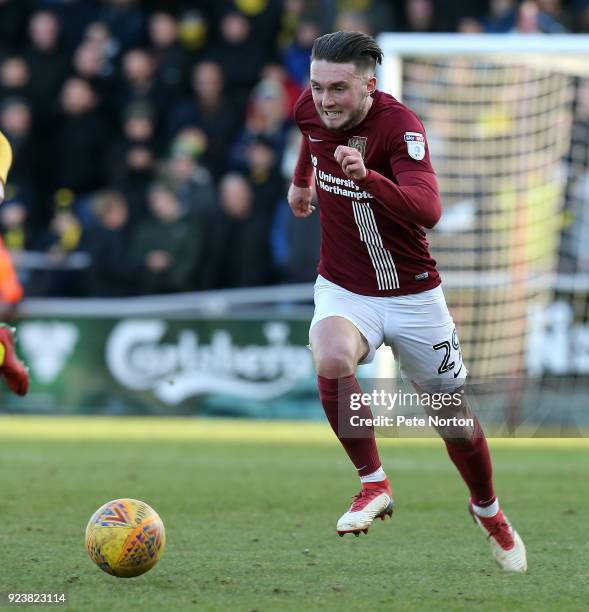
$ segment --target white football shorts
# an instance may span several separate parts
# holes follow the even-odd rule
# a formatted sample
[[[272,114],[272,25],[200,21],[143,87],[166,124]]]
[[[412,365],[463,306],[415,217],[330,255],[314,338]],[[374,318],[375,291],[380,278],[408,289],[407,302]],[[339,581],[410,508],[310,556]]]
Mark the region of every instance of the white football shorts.
[[[372,362],[375,352],[383,343],[391,347],[395,357],[399,362],[403,378],[416,384],[427,392],[450,392],[462,386],[468,374],[467,368],[463,364],[459,342],[454,322],[448,310],[441,286],[415,294],[391,297],[376,297],[360,295],[349,291],[318,275],[314,289],[315,312],[310,327],[327,317],[338,316],[349,320],[367,340],[369,351],[360,363],[364,364]]]

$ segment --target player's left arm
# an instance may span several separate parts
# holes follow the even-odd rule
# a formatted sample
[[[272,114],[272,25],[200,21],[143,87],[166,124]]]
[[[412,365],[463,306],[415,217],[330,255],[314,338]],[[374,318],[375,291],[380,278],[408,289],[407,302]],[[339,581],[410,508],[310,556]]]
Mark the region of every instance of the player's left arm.
[[[408,120],[403,129],[407,131],[393,135],[390,147],[390,159],[391,173],[395,178],[396,182],[374,170],[366,168],[360,152],[353,148],[344,146],[337,147],[334,156],[346,175],[356,182],[358,186],[367,191],[380,203],[401,219],[429,228],[434,227],[441,217],[441,201],[437,181],[427,153],[423,127],[413,115],[409,115]],[[417,142],[416,149],[412,149],[413,155],[409,153],[409,145],[406,136],[410,138],[421,137]]]
[[[7,175],[12,163],[12,149],[10,143],[2,132],[0,132],[0,203],[3,202],[5,195],[5,188],[7,180]]]
[[[357,182],[360,187],[370,193],[377,201],[381,203],[396,215],[403,219],[431,229],[438,223],[442,211],[439,190],[435,174],[421,170],[405,171],[396,175],[398,185],[386,177],[373,170],[368,170],[365,179]]]

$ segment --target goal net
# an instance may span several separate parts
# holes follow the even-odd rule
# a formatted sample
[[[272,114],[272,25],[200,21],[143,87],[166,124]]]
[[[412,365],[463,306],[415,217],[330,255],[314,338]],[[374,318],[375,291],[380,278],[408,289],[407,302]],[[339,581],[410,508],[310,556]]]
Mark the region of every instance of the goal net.
[[[421,36],[385,34],[379,40],[386,57],[379,75],[379,87],[399,98],[421,117],[427,132],[431,159],[439,180],[444,212],[441,223],[427,236],[442,275],[446,297],[459,332],[464,359],[474,380],[495,381],[503,388],[502,407],[511,421],[566,422],[561,404],[587,401],[585,381],[589,368],[588,284],[589,274],[589,130],[589,36]],[[584,415],[575,415],[574,424],[582,423]]]

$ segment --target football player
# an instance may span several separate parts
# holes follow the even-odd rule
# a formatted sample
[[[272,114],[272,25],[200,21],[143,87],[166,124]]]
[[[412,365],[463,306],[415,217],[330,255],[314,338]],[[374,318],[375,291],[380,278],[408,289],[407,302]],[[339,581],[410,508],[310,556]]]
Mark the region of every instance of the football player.
[[[417,115],[393,97],[377,89],[375,71],[384,54],[373,38],[357,32],[335,32],[317,38],[311,54],[310,87],[299,97],[294,116],[303,136],[297,165],[287,199],[294,215],[303,219],[313,213],[312,184],[314,176],[322,231],[321,253],[315,290],[315,311],[309,334],[317,375],[319,395],[328,420],[357,471],[362,488],[336,525],[338,534],[367,532],[374,519],[392,515],[393,501],[390,485],[380,460],[372,426],[364,426],[352,434],[348,426],[351,397],[363,393],[355,376],[357,365],[372,362],[376,349],[383,343],[391,346],[404,374],[422,394],[448,393],[459,400],[439,411],[439,416],[458,424],[437,428],[445,443],[449,455],[470,491],[469,510],[491,544],[493,556],[505,571],[524,572],[527,567],[525,546],[501,509],[493,487],[491,458],[483,430],[461,391],[467,375],[455,326],[446,304],[436,263],[430,254],[424,228],[433,228],[441,216],[441,202],[435,174],[431,165],[425,129]],[[356,422],[370,422],[371,408],[365,404],[355,411]]]
[[[28,368],[18,358],[14,347],[15,339],[15,329],[3,323],[0,326],[0,374],[10,391],[20,396],[24,396],[28,392],[29,384]],[[9,142],[4,135],[0,131],[0,203],[4,202],[6,184],[8,172],[12,163],[12,150]]]

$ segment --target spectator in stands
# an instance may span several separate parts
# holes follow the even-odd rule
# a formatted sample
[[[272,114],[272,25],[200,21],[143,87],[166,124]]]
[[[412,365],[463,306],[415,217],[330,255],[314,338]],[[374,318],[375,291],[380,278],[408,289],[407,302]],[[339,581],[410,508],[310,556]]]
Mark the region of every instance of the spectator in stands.
[[[128,205],[123,195],[118,191],[106,190],[98,193],[94,196],[92,209],[97,221],[95,225],[87,231],[84,237],[83,246],[90,257],[90,263],[84,274],[85,292],[89,297],[120,297],[134,295],[136,291],[136,281],[138,266],[131,256],[130,245],[130,234]]]
[[[204,228],[198,225],[197,219],[190,215],[184,215],[179,201],[172,189],[160,182],[151,186],[148,197],[149,215],[136,226],[132,242],[133,259],[138,262],[139,270],[138,276],[139,292],[143,294],[160,294],[194,290],[196,283],[196,276],[202,254]]]
[[[20,252],[33,247],[33,241],[28,226],[27,218],[28,214],[28,210],[26,202],[18,196],[4,201],[0,209],[0,233],[5,246],[16,255]]]
[[[485,33],[506,33],[514,29],[517,21],[517,13],[516,0],[490,0],[488,13],[483,25]]]
[[[201,11],[191,8],[182,12],[179,18],[178,27],[178,40],[182,48],[189,52],[191,56],[202,60],[201,53],[205,51],[208,42],[209,28],[209,24],[207,19]],[[201,9],[205,8],[201,5]]]
[[[321,231],[318,215],[312,215],[305,219],[296,219],[292,213],[285,198],[279,202],[273,222],[271,235],[273,259],[278,270],[280,282],[293,283],[313,283],[316,279],[316,271],[319,260],[319,255],[321,236]]]
[[[3,59],[0,65],[0,95],[3,99],[8,96],[19,96],[28,99],[31,97],[30,75],[27,63],[19,56],[10,55]]]
[[[111,140],[109,125],[97,109],[97,97],[91,86],[84,80],[78,77],[71,77],[64,83],[61,94],[61,107],[62,113],[59,118],[59,128],[54,143],[54,159],[58,161],[56,171],[56,182],[58,187],[70,189],[77,195],[91,192],[104,186],[106,178],[105,164],[107,150]]]
[[[73,209],[73,193],[67,190],[60,190],[56,192],[54,213],[50,223],[48,231],[45,238],[48,252],[58,258],[68,253],[75,251],[79,248],[82,237],[83,229],[80,221]]]
[[[395,11],[395,3],[392,3],[387,0],[339,0],[338,5],[338,12],[339,16],[353,14],[355,19],[360,18],[367,32],[375,34],[382,32],[387,32],[394,31],[397,18]],[[346,16],[344,22],[351,26],[351,23]],[[366,31],[363,29],[357,31]]]
[[[81,41],[87,27],[90,23],[98,20],[101,6],[102,0],[32,0],[32,4],[37,4],[37,10],[42,10],[51,11],[56,17],[59,23],[59,39],[62,49],[69,54],[78,46]],[[30,2],[31,0],[25,0],[25,2]]]
[[[285,181],[281,175],[278,161],[273,142],[265,137],[259,136],[248,144],[245,151],[245,158],[248,172],[248,176],[257,213],[261,218],[265,219],[268,228],[270,227],[279,201],[284,195]]]
[[[152,182],[157,160],[154,117],[153,110],[148,103],[140,102],[134,102],[128,106],[125,112],[122,135],[112,146],[109,152],[108,171],[109,183],[123,193],[128,203],[130,220],[133,224],[145,216],[146,212],[145,204],[148,185]]]
[[[303,20],[299,24],[296,30],[295,37],[291,44],[287,46],[282,55],[282,61],[290,77],[302,87],[307,86],[309,79],[311,49],[315,39],[322,34],[317,23],[310,20]]]
[[[29,23],[30,46],[25,50],[25,57],[30,71],[30,93],[37,127],[46,135],[50,133],[52,115],[54,110],[51,106],[51,101],[57,99],[63,83],[69,72],[69,62],[67,54],[63,51],[60,45],[60,26],[56,15],[50,11],[42,10],[33,14]]]
[[[207,138],[208,144],[207,149],[202,159],[202,163],[212,174],[217,181],[226,169],[227,152],[242,121],[243,111],[238,105],[232,103],[225,95],[223,74],[219,64],[211,61],[205,61],[195,65],[192,72],[192,97],[184,100],[173,107],[169,117],[167,133],[171,139],[184,127],[197,126],[203,130]]]
[[[438,18],[433,0],[405,0],[405,30],[409,32],[424,33],[443,31],[444,29]]]
[[[145,50],[141,48],[135,48],[126,52],[122,58],[123,81],[119,95],[119,104],[121,108],[125,108],[131,103],[140,101],[149,103],[157,114],[156,121],[162,116],[165,110],[173,101],[168,98],[164,90],[157,81],[156,74],[156,65],[151,55]]]
[[[79,251],[83,233],[83,225],[73,209],[73,194],[67,189],[57,191],[55,199],[56,201],[54,213],[44,237],[43,244],[44,249],[55,264],[64,264],[70,255]],[[51,271],[45,276],[37,275],[35,282],[31,282],[35,295],[40,290],[45,296],[78,297],[83,295],[83,286],[80,282],[80,275],[78,271],[69,269],[65,266]]]
[[[311,215],[305,219],[295,219],[285,198],[281,198],[278,204],[272,226],[271,239],[273,257],[281,282],[314,282],[319,258],[320,236],[319,215]],[[281,174],[287,182],[293,174],[297,161],[302,137],[298,128],[294,127],[288,131],[287,146],[281,162]]]
[[[565,8],[564,3],[560,0],[537,0],[539,10],[550,18],[564,27],[566,31],[574,29],[574,22],[572,16],[568,8]]]
[[[216,221],[212,229],[214,235],[209,245],[212,260],[208,270],[212,273],[209,282],[212,287],[237,287],[258,286],[270,284],[275,276],[270,252],[269,237],[269,228],[265,214],[259,212],[253,199],[252,187],[245,177],[236,173],[228,173],[221,179],[219,187],[219,207]]]
[[[118,42],[123,50],[139,47],[145,42],[145,31],[146,27],[145,18],[145,11],[141,8],[139,0],[104,0],[104,5],[98,14],[98,19],[107,25],[113,36]]]
[[[178,20],[173,14],[166,12],[156,12],[149,17],[149,41],[151,54],[155,61],[157,79],[169,95],[176,99],[188,93],[187,85],[189,72],[190,57],[187,52],[180,44],[178,40]]]
[[[288,119],[286,112],[288,107],[282,83],[273,78],[268,78],[259,82],[251,93],[245,126],[234,147],[232,157],[233,169],[245,172],[247,168],[247,162],[245,156],[245,149],[251,142],[263,137],[272,144],[276,158],[281,160],[285,149],[288,130]]]
[[[514,31],[523,34],[543,33],[552,34],[561,34],[566,33],[567,29],[547,14],[541,11],[535,0],[525,0],[519,7],[517,15],[517,19],[516,26]]]
[[[256,15],[252,11],[247,15],[232,8],[228,11],[222,5],[219,25],[218,42],[210,49],[211,55],[221,66],[225,77],[228,92],[237,100],[245,100],[251,89],[259,79],[263,68],[267,63],[277,61],[279,57],[278,53],[277,34],[280,28],[281,12],[280,2],[261,2],[257,4],[258,11]]]
[[[0,109],[0,131],[5,134],[11,145],[13,158],[10,176],[10,183],[20,187],[29,189],[33,186],[31,172],[35,167],[35,154],[39,144],[34,141],[32,131],[32,118],[30,106],[24,98],[12,97],[3,99]]]
[[[108,63],[109,70],[114,70],[113,62],[119,55],[121,51],[121,46],[118,40],[114,38],[112,33],[107,24],[100,21],[94,21],[88,24],[84,32],[83,42],[92,43],[97,46]]]
[[[75,74],[89,83],[96,93],[105,117],[115,126],[118,116],[118,111],[115,94],[117,86],[114,67],[106,55],[104,46],[94,41],[85,40],[77,48],[73,57],[73,66]]]
[[[284,102],[284,116],[286,121],[290,123],[294,118],[294,107],[305,87],[300,85],[290,76],[282,65],[277,63],[272,63],[265,66],[262,72],[262,80],[267,80],[276,82],[280,87],[282,91],[282,98]]]
[[[336,20],[335,28],[334,29],[339,31],[360,32],[373,36],[374,35],[370,21],[362,12],[346,11],[339,14]]]
[[[195,215],[203,227],[209,225],[215,207],[216,197],[213,181],[210,172],[200,165],[199,161],[207,147],[207,140],[205,134],[199,128],[186,128],[177,135],[172,144],[170,158],[164,169],[161,177],[164,182],[172,188],[180,203],[183,214]]]
[[[296,37],[296,32],[303,21],[316,24],[320,36],[321,28],[317,19],[306,13],[305,0],[284,0],[284,7],[281,22],[281,26],[278,35],[278,42],[280,49],[284,50],[293,43]]]
[[[41,235],[49,220],[49,216],[45,208],[41,204],[49,194],[46,186],[51,183],[52,178],[48,171],[50,165],[47,158],[48,153],[45,144],[35,137],[32,127],[32,115],[30,106],[24,98],[6,98],[0,106],[0,129],[7,137],[12,147],[13,159],[10,175],[9,185],[26,204],[29,211],[27,218],[27,246],[30,247],[35,238]]]

